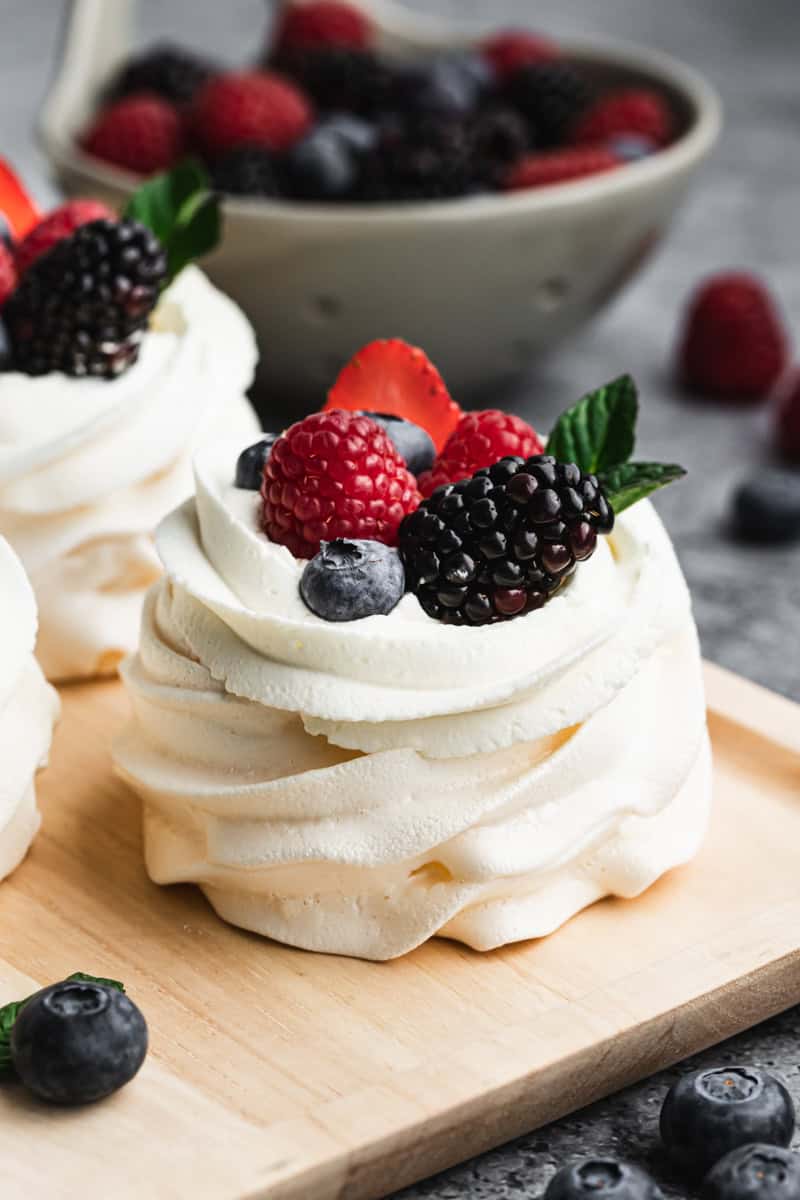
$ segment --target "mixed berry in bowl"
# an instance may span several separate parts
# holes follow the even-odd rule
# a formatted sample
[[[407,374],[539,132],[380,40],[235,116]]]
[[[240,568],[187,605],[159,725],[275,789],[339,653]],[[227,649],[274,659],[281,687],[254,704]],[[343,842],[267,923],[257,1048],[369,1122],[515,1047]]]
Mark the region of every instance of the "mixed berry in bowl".
[[[453,198],[547,186],[611,170],[658,152],[676,138],[678,123],[667,96],[652,85],[605,86],[549,39],[526,31],[501,31],[467,48],[399,57],[385,52],[367,15],[339,0],[314,0],[285,10],[259,61],[236,69],[225,68],[178,47],[161,45],[125,61],[99,98],[97,111],[78,139],[84,152],[140,175],[162,170],[190,151],[204,159],[220,192],[233,195],[312,202],[392,203]]]

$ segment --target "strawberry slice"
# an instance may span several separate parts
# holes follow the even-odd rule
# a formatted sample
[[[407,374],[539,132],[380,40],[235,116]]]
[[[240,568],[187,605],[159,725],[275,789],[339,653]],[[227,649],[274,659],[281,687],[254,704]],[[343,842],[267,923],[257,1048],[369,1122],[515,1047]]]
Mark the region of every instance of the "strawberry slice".
[[[456,427],[462,414],[460,407],[450,396],[440,374],[422,350],[398,338],[376,340],[363,347],[342,370],[330,391],[323,411],[339,409],[380,413],[397,416],[416,423],[429,433],[438,451]]]
[[[40,220],[40,212],[24,188],[16,174],[6,160],[0,158],[0,211],[5,217],[16,240],[22,238]]]

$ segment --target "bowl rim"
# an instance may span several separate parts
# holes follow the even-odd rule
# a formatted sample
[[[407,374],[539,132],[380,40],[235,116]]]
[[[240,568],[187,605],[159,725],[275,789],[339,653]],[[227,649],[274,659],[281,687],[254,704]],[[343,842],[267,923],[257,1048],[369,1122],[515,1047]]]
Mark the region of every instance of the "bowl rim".
[[[359,223],[372,229],[421,221],[493,221],[506,216],[549,212],[568,204],[578,206],[625,193],[642,185],[653,184],[695,166],[713,147],[722,126],[722,104],[717,92],[701,73],[668,53],[602,35],[560,39],[566,57],[640,72],[681,95],[692,115],[688,129],[671,145],[642,160],[624,164],[622,168],[537,189],[489,193],[476,196],[374,204],[344,203],[313,203],[290,200],[222,196],[224,217],[248,224],[272,219],[321,227],[327,223],[350,225]],[[92,186],[130,193],[141,181],[141,176],[105,163],[81,150],[62,121],[55,121],[45,100],[38,127],[39,138],[53,165],[74,179],[83,177],[89,191]]]

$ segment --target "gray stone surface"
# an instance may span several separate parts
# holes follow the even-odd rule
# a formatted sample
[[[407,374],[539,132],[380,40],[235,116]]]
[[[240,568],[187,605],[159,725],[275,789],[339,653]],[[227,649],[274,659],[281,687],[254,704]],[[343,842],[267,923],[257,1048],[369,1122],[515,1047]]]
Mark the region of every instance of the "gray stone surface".
[[[524,0],[417,0],[416,8],[485,17],[487,23],[532,22],[555,35],[596,31],[674,52],[705,72],[723,95],[728,120],[720,145],[679,219],[666,247],[622,298],[588,330],[537,367],[515,397],[496,396],[497,405],[512,403],[543,428],[558,410],[587,387],[628,369],[636,375],[644,397],[640,446],[648,456],[681,461],[690,469],[689,479],[658,499],[691,584],[705,652],[710,658],[800,700],[800,549],[745,549],[731,542],[725,530],[729,494],[738,479],[769,457],[768,419],[764,411],[703,407],[676,394],[668,367],[680,305],[698,277],[719,267],[744,266],[763,272],[780,298],[792,328],[800,324],[798,197],[800,193],[800,91],[796,69],[800,53],[800,4],[795,0],[666,0],[539,0],[535,7]],[[666,1072],[640,1086],[403,1193],[404,1200],[444,1200],[467,1195],[479,1200],[507,1200],[537,1195],[559,1162],[587,1153],[624,1154],[663,1169],[656,1152],[657,1106],[675,1072]],[[0,0],[0,80],[0,151],[15,160],[43,201],[54,196],[31,138],[32,125],[56,49],[62,6],[54,0]],[[262,0],[143,0],[141,7],[148,36],[170,30],[235,61],[255,55],[266,20]],[[778,1069],[799,1101],[798,1044],[800,1013],[795,1010],[703,1056],[702,1061],[747,1061]],[[681,1186],[666,1182],[668,1196],[687,1195]]]

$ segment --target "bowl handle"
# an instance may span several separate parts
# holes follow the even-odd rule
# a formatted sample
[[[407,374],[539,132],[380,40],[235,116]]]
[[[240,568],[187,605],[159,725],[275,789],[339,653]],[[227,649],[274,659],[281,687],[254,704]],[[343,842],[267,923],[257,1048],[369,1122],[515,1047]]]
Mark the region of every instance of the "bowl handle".
[[[70,148],[75,129],[84,123],[90,114],[97,90],[113,68],[127,53],[132,40],[135,0],[70,0],[65,19],[61,50],[55,75],[41,110],[39,120],[39,135],[47,151],[55,158]]]

